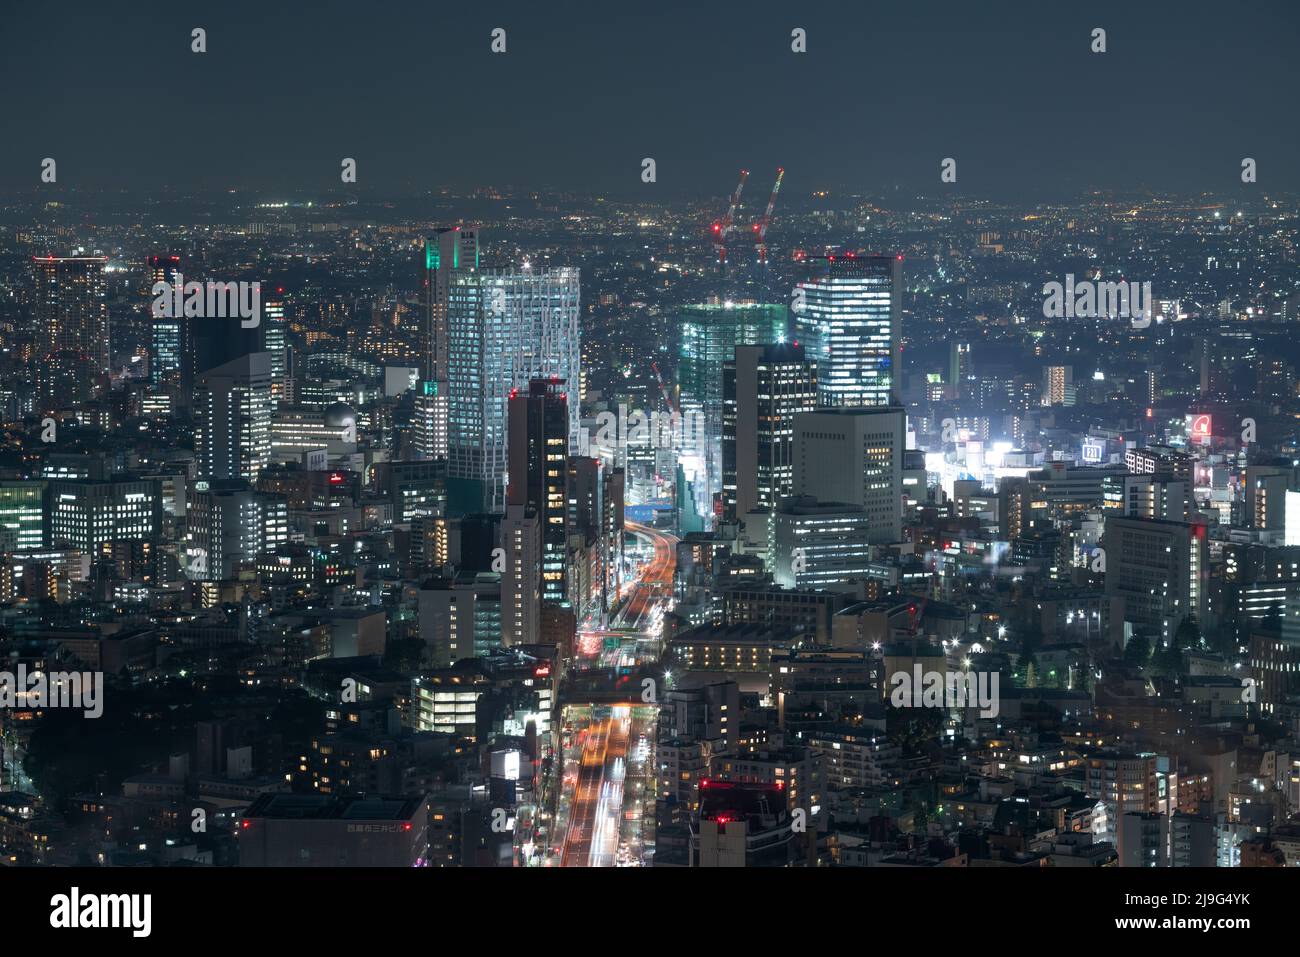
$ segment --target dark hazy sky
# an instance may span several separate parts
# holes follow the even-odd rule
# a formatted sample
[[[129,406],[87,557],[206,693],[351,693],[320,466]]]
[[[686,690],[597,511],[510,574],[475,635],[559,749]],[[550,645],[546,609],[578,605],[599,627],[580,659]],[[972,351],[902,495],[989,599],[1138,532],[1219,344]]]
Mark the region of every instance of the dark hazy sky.
[[[961,192],[999,196],[1068,194],[1086,187],[1239,190],[1241,158],[1256,158],[1261,190],[1300,187],[1300,126],[1296,115],[1300,6],[1295,0],[1068,2],[1030,0],[737,2],[644,0],[635,3],[232,0],[159,3],[65,1],[5,4],[0,36],[0,191],[37,187],[42,157],[57,159],[60,187],[155,189],[250,187],[271,191],[338,187],[341,158],[357,158],[360,186],[394,195],[446,185],[505,184],[637,192],[643,156],[657,159],[659,188],[679,194],[725,194],[741,165],[752,169],[751,189],[765,192],[777,165],[788,167],[788,188],[939,189],[940,159],[956,157]],[[208,29],[208,53],[190,53],[190,29]],[[1108,53],[1090,53],[1091,28],[1107,29]],[[507,29],[508,53],[490,53],[490,30]],[[791,53],[790,30],[807,29],[808,53]]]

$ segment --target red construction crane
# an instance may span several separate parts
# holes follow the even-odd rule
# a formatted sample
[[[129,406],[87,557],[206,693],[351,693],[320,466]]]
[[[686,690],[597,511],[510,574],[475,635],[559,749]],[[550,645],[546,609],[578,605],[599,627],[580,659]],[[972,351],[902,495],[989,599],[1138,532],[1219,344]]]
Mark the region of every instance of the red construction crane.
[[[670,415],[676,415],[676,410],[656,362],[652,362],[651,365],[667,408]]]
[[[713,241],[717,251],[718,264],[724,264],[726,260],[726,241],[733,228],[734,219],[744,185],[749,174],[747,170],[742,169],[737,187],[732,195],[729,207],[724,219],[713,224]]]
[[[756,234],[756,242],[759,261],[765,263],[767,254],[766,235],[771,220],[774,207],[784,174],[784,168],[778,168],[777,177],[764,214],[762,220],[753,227]]]

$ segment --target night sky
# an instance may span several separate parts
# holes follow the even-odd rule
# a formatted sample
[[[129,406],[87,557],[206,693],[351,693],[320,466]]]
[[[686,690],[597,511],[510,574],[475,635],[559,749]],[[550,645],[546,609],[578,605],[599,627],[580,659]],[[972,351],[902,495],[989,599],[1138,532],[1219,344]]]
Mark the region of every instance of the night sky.
[[[1295,0],[1243,3],[1207,2],[824,2],[456,3],[397,0],[294,2],[68,2],[7,4],[0,27],[0,192],[38,188],[41,158],[57,159],[60,188],[321,190],[338,187],[341,158],[358,159],[358,187],[396,196],[437,188],[488,184],[668,195],[722,195],[731,189],[740,166],[753,170],[751,184],[766,192],[776,165],[787,167],[787,190],[938,191],[940,159],[956,157],[960,192],[1006,198],[1069,196],[1084,188],[1239,191],[1242,156],[1259,161],[1259,189],[1289,191],[1300,185],[1300,127],[1295,112],[1300,6]],[[652,188],[639,181],[642,157],[656,158],[659,180]],[[190,53],[190,29],[208,29],[208,53]],[[1090,53],[1090,31],[1107,28],[1108,53]],[[490,53],[490,30],[506,28],[508,53]],[[791,53],[791,28],[808,30],[808,53]]]

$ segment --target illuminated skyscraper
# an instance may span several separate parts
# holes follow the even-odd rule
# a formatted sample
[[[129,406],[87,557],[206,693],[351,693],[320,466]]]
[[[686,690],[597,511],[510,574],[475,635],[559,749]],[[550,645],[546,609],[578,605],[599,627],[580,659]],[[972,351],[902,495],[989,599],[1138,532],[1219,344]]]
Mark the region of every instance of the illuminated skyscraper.
[[[721,443],[723,410],[722,377],[723,364],[734,359],[737,346],[776,344],[786,342],[789,311],[784,304],[725,304],[688,305],[679,312],[680,347],[678,377],[681,394],[680,406],[683,417],[703,422],[706,439],[704,453],[704,481],[696,480],[697,507],[708,512],[714,496],[722,490],[722,461]]]
[[[796,340],[801,342],[817,366],[820,406],[888,406],[897,391],[900,354],[901,288],[902,256],[863,256],[847,254],[812,261],[813,276],[795,287]]]
[[[413,421],[416,451],[421,458],[432,459],[446,456],[447,446],[447,417],[446,386],[445,382],[441,385],[431,380],[421,380],[415,393]]]
[[[1207,552],[1205,525],[1121,515],[1106,515],[1102,544],[1105,550],[1107,595],[1124,598],[1125,620],[1157,634],[1162,644],[1171,641],[1185,617],[1194,617],[1203,621],[1206,604]]]
[[[798,344],[760,346],[737,346],[734,359],[723,364],[722,485],[724,512],[729,519],[740,518],[757,508],[775,509],[782,498],[793,494],[794,414],[815,410],[817,398],[816,368]]]
[[[175,284],[181,280],[180,257],[154,255],[146,258],[144,292],[150,307],[150,382],[155,387],[175,386],[175,397],[185,404],[193,387],[194,365],[194,346],[190,319],[184,316],[156,316],[152,314],[152,304],[155,298],[154,288],[159,283]]]
[[[439,231],[434,238],[425,241],[425,322],[422,345],[422,374],[430,386],[423,394],[424,403],[431,418],[426,437],[436,444],[421,451],[429,458],[443,458],[447,457],[448,381],[449,345],[447,307],[450,287],[455,276],[473,277],[479,269],[478,229],[458,227]]]
[[[1073,405],[1075,400],[1075,389],[1072,376],[1072,366],[1053,365],[1044,367],[1043,374],[1043,387],[1042,402],[1043,406],[1066,405]]]
[[[970,343],[951,341],[949,345],[949,370],[947,383],[949,396],[954,401],[967,397],[974,381]]]
[[[287,501],[285,497],[256,491],[244,480],[212,480],[206,489],[194,491],[187,500],[187,523],[192,537],[186,547],[186,568],[190,579],[219,580],[233,578],[241,562],[251,567],[258,556],[288,541]]]
[[[110,480],[52,481],[49,486],[50,542],[53,546],[78,548],[86,552],[95,552],[106,542],[121,540],[153,540],[161,527],[161,490],[157,480],[121,476]]]
[[[44,511],[44,499],[47,483],[43,481],[0,481],[0,553],[43,548],[46,544],[46,533]]]
[[[569,420],[564,381],[557,379],[531,380],[527,392],[512,393],[509,400],[509,481],[506,500],[508,505],[525,506],[538,514],[541,523],[543,600],[560,604],[567,599],[566,552],[568,537],[568,436]]]
[[[36,283],[35,306],[37,349],[41,357],[61,353],[74,353],[88,358],[95,372],[108,372],[110,365],[109,325],[105,293],[104,271],[107,260],[103,257],[47,257],[33,257],[33,270]]]
[[[263,352],[249,354],[201,374],[195,392],[195,448],[200,478],[227,479],[242,478],[255,483],[261,470],[267,466],[270,457],[272,408],[271,389],[271,360],[269,354]]]
[[[541,527],[538,514],[524,505],[506,506],[505,516],[501,523],[501,540],[504,551],[504,570],[501,575],[501,631],[503,643],[508,646],[538,642],[541,632]]]
[[[273,408],[294,403],[291,386],[292,371],[292,354],[288,344],[284,301],[277,297],[262,300],[261,309],[261,321],[258,327],[261,338],[261,350],[270,354],[271,368],[271,387]]]
[[[864,510],[869,522],[866,540],[874,544],[894,542],[902,540],[902,461],[906,443],[906,414],[902,407],[881,406],[826,409],[794,416],[794,496],[810,496],[823,503],[844,503]]]
[[[151,255],[146,257],[145,264],[145,279],[140,293],[154,299],[153,288],[158,282],[172,283],[176,282],[181,270],[180,256],[168,255]]]
[[[447,294],[448,376],[448,478],[453,511],[504,511],[507,464],[507,400],[512,390],[527,390],[533,378],[557,378],[565,383],[570,447],[576,448],[579,419],[578,387],[580,359],[579,303],[579,271],[574,268],[535,269],[526,264],[518,270],[457,271],[452,274]]]

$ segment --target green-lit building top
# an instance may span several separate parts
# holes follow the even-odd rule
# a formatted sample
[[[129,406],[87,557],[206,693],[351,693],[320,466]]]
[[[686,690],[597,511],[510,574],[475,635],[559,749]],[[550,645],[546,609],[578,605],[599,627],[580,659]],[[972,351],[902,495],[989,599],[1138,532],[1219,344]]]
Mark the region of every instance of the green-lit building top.
[[[722,362],[733,359],[736,345],[758,345],[786,342],[790,309],[784,304],[729,304],[697,305],[683,307],[679,312],[680,345],[678,379],[684,401],[705,408],[720,409],[722,392]]]

